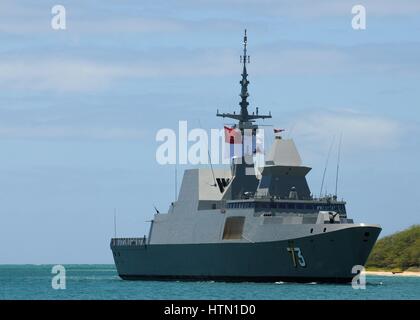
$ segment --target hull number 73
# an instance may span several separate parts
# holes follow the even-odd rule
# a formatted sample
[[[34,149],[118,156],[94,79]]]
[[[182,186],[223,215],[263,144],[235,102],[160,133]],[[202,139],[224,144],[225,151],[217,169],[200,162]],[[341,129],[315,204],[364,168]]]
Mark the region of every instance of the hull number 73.
[[[287,250],[290,253],[294,267],[297,267],[298,265],[301,267],[306,267],[306,262],[301,250],[299,247],[288,247]]]

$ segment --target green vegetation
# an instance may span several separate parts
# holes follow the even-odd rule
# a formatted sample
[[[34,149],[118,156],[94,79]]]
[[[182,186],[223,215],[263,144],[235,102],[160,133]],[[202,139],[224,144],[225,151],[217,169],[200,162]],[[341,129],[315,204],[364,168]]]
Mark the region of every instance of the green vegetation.
[[[367,269],[372,271],[377,270],[404,271],[409,270],[416,271],[420,271],[420,225],[414,225],[403,231],[395,233],[391,235],[378,240],[374,247],[366,265]]]

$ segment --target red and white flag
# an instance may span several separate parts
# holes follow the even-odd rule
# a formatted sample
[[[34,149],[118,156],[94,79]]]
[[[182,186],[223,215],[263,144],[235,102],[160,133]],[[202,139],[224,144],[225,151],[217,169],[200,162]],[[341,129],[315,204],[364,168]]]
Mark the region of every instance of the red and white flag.
[[[226,143],[233,144],[241,144],[242,142],[242,135],[240,130],[234,127],[230,127],[224,126],[225,140]]]

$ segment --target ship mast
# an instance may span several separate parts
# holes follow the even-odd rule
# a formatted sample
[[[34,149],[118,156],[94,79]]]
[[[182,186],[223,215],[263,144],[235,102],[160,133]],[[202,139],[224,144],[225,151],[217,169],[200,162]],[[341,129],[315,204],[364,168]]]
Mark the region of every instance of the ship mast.
[[[240,61],[243,65],[242,78],[240,82],[241,86],[241,92],[240,94],[241,100],[239,104],[241,108],[240,110],[240,114],[233,113],[221,113],[220,114],[218,110],[216,115],[219,117],[228,118],[234,119],[239,121],[239,128],[243,134],[245,129],[253,129],[253,135],[255,135],[255,131],[259,126],[252,123],[257,119],[262,119],[271,118],[271,112],[267,115],[258,115],[258,108],[256,108],[256,113],[249,114],[248,109],[249,102],[247,100],[249,96],[248,87],[249,83],[247,70],[246,65],[250,63],[250,57],[247,53],[247,32],[245,28],[243,43],[243,55],[240,56]]]

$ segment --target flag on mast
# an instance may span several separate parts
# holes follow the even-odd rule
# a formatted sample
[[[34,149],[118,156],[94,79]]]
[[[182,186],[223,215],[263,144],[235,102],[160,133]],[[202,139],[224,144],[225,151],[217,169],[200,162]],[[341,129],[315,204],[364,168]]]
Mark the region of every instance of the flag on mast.
[[[235,126],[231,127],[227,126],[224,126],[225,146],[224,158],[229,160],[233,158],[234,157],[241,157],[242,155],[242,147],[243,139],[241,130],[240,130]]]
[[[233,144],[241,144],[242,142],[242,135],[240,130],[235,127],[232,127],[224,126],[225,140],[226,143]]]

